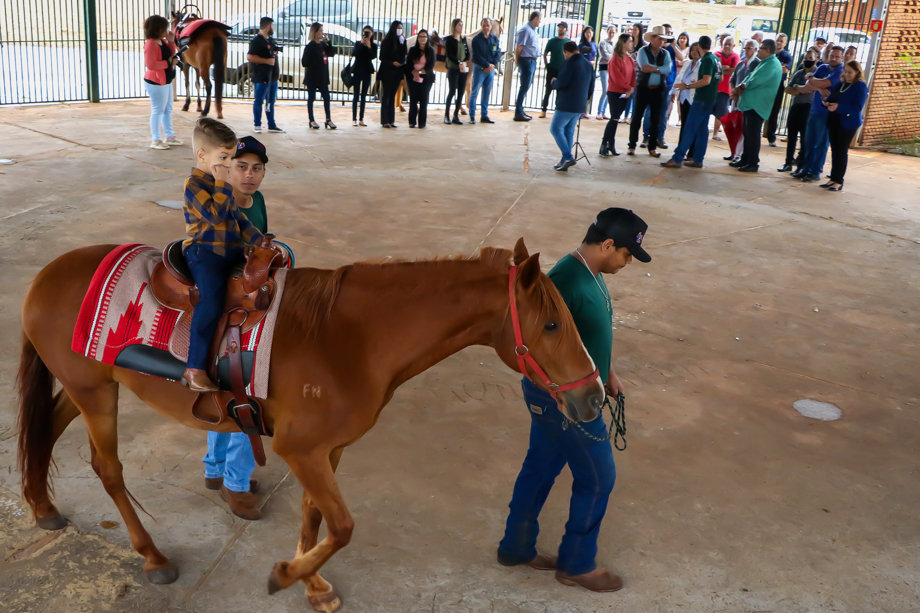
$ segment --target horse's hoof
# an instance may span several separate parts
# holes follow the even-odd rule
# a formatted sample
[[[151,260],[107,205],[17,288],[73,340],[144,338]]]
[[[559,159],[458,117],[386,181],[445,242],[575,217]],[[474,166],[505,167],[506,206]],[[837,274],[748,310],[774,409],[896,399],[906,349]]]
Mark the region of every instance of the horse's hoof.
[[[163,585],[173,583],[178,579],[179,573],[177,568],[170,562],[168,566],[144,571],[147,578],[151,583]]]
[[[282,583],[280,573],[282,569],[286,570],[287,562],[280,562],[275,564],[270,574],[268,581],[268,592],[270,596],[288,587]]]
[[[342,603],[337,594],[333,591],[329,591],[324,593],[316,595],[312,595],[308,594],[308,599],[312,607],[317,611],[324,613],[333,613],[342,609]]]
[[[223,119],[223,115],[222,114],[218,114],[217,117],[217,119]]]
[[[182,112],[188,112],[189,108],[188,106],[183,106],[181,109]]]
[[[44,530],[50,530],[52,531],[61,530],[67,527],[68,523],[66,519],[59,511],[55,510],[55,514],[42,517],[36,518],[37,525]]]

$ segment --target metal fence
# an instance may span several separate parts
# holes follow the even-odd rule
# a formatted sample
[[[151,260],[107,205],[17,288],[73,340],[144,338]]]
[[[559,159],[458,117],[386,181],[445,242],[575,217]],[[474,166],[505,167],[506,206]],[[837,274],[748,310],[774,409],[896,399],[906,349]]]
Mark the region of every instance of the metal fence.
[[[446,36],[453,18],[462,18],[465,32],[476,31],[483,16],[502,21],[504,30],[500,36],[502,51],[513,51],[514,34],[509,24],[523,25],[532,9],[544,13],[540,33],[543,44],[555,34],[557,22],[564,20],[570,24],[569,36],[577,40],[585,26],[589,0],[493,0],[197,0],[195,7],[173,0],[4,0],[0,8],[0,105],[47,102],[92,101],[144,97],[143,21],[150,15],[161,14],[168,17],[171,10],[191,10],[206,18],[218,20],[230,26],[224,98],[246,98],[251,96],[246,59],[249,42],[258,30],[259,18],[270,15],[275,21],[276,38],[282,46],[280,100],[307,100],[300,60],[311,22],[319,21],[339,53],[330,62],[331,89],[335,100],[350,99],[351,94],[339,78],[364,25],[375,27],[378,42],[393,19],[402,20],[407,37],[423,28]],[[526,102],[528,108],[539,108],[543,93],[545,70],[540,66]],[[429,100],[434,104],[444,103],[447,93],[446,76],[438,75]],[[499,75],[494,82],[491,104],[501,103],[506,79]],[[177,76],[177,95],[185,97],[185,80]],[[509,60],[499,70],[517,72]],[[517,92],[517,74],[510,78],[510,87]],[[512,16],[512,6],[519,8]]]

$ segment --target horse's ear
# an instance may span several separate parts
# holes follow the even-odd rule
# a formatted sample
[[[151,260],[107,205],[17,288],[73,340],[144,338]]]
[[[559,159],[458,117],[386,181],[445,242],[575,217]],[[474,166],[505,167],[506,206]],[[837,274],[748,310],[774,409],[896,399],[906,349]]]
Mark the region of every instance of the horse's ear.
[[[516,241],[513,251],[513,260],[514,264],[518,266],[522,264],[529,256],[528,250],[525,245],[523,236]]]
[[[522,290],[528,290],[535,286],[538,281],[541,270],[539,259],[539,253],[536,253],[526,259],[523,264],[519,266],[519,273]]]

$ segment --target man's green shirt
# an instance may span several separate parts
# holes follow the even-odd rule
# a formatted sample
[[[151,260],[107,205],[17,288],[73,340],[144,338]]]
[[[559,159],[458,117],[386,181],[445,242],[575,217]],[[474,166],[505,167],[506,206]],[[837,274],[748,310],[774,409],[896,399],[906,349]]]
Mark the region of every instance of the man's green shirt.
[[[699,101],[702,103],[715,103],[717,99],[718,87],[720,82],[717,78],[721,71],[718,65],[719,60],[712,53],[708,52],[700,59],[700,64],[697,77],[701,78],[706,75],[712,77],[709,85],[696,89],[694,96],[694,101]]]
[[[570,39],[567,37],[561,40],[557,35],[547,42],[545,49],[545,52],[549,53],[549,59],[548,66],[558,71],[565,65],[564,46]]]
[[[570,254],[560,260],[547,275],[558,289],[571,313],[584,345],[599,371],[602,381],[606,384],[611,366],[612,348],[612,305],[608,307],[609,296],[601,273],[595,279],[584,263]]]
[[[263,195],[257,190],[252,197],[252,203],[250,207],[246,208],[239,207],[239,210],[245,214],[250,223],[254,226],[263,234],[267,233],[267,213]]]

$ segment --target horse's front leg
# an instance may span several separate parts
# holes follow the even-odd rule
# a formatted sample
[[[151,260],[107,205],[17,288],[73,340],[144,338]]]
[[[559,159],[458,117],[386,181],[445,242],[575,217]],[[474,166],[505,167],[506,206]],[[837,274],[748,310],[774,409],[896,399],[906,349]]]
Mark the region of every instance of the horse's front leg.
[[[191,101],[190,78],[190,69],[188,64],[183,63],[182,71],[184,75],[185,79],[186,95],[186,101],[181,110],[186,113],[189,110]]]
[[[319,529],[323,518],[321,512],[305,490],[302,504],[303,518],[296,556],[302,556],[315,547],[317,543]],[[341,601],[330,583],[317,573],[303,580],[307,587],[306,594],[310,603],[315,610],[327,613],[338,611],[341,607]],[[330,456],[330,462],[333,472],[336,470],[344,448],[337,448]]]
[[[305,490],[306,515],[302,525],[301,538],[295,558],[289,562],[278,562],[269,575],[268,587],[270,595],[303,579],[316,590],[316,598],[332,593],[332,597],[325,597],[329,603],[317,602],[319,611],[335,611],[341,604],[330,585],[322,579],[309,581],[332,555],[350,542],[354,524],[336,483],[333,470],[332,457],[323,454],[282,456]],[[328,536],[320,543],[302,550],[316,541],[315,533],[322,519],[327,520]],[[314,505],[319,514],[310,509]],[[310,598],[312,605],[315,598]]]

